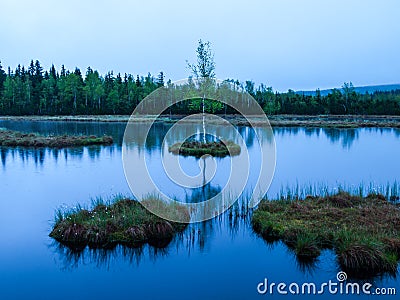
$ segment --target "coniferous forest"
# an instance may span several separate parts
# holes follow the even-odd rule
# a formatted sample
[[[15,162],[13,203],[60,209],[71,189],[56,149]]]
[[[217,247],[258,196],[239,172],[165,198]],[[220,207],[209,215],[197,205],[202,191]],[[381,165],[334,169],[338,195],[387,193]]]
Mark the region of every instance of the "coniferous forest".
[[[149,74],[145,76],[126,74],[122,75],[109,72],[103,76],[99,72],[88,67],[84,74],[77,67],[74,71],[66,70],[63,65],[59,71],[52,65],[49,70],[44,70],[39,61],[32,60],[28,68],[20,65],[14,70],[8,68],[6,72],[0,63],[0,115],[91,115],[114,114],[131,114],[138,103],[154,90],[166,84],[163,72],[155,76]],[[333,89],[328,95],[322,95],[318,89],[314,95],[307,95],[289,90],[285,93],[274,92],[272,88],[262,84],[257,87],[251,80],[242,83],[237,80],[228,80],[238,88],[250,93],[257,101],[267,114],[291,114],[308,115],[331,114],[400,115],[400,90],[368,93],[363,94],[357,93],[351,83],[345,83],[341,89]],[[185,114],[192,111],[193,107],[184,102],[180,105],[176,105],[168,112],[174,114]],[[221,108],[217,113],[233,113],[230,109]]]

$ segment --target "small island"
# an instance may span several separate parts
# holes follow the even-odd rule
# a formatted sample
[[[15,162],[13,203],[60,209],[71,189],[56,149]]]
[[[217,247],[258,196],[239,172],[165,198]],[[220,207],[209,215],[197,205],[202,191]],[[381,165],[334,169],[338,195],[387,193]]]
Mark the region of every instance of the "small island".
[[[377,194],[371,194],[366,197],[354,196],[344,192],[339,192],[338,194],[322,197],[307,196],[304,200],[289,200],[285,199],[273,201],[263,200],[252,216],[252,225],[255,232],[259,234],[268,242],[283,241],[297,256],[300,260],[311,261],[317,258],[323,249],[333,249],[336,254],[338,263],[342,270],[356,277],[366,277],[386,273],[396,274],[400,254],[400,213],[399,206],[388,201],[384,196]]]
[[[34,147],[32,148],[49,147],[55,148],[72,147],[95,145],[109,145],[113,144],[113,138],[110,136],[103,136],[99,137],[94,135],[86,136],[75,135],[73,136],[69,135],[55,136],[46,136],[34,133],[23,133],[18,131],[14,131],[5,129],[0,129],[0,146],[17,147]]]
[[[76,249],[81,249],[85,247],[109,249],[118,245],[122,245],[130,247],[138,247],[146,243],[158,247],[164,247],[169,244],[175,234],[184,230],[189,222],[190,218],[188,210],[183,206],[175,204],[167,204],[157,199],[145,199],[146,207],[158,206],[162,205],[164,210],[171,213],[172,217],[177,214],[182,214],[188,223],[177,223],[163,219],[151,213],[138,201],[127,198],[117,198],[112,201],[107,203],[99,199],[91,210],[84,209],[80,206],[76,209],[65,212],[58,210],[56,214],[54,226],[49,236],[64,245]]]
[[[186,141],[182,143],[176,143],[169,147],[169,152],[178,155],[187,156],[191,156],[200,157],[204,155],[211,155],[217,157],[234,156],[240,154],[241,150],[240,146],[232,141],[226,141],[228,142],[220,141],[205,142],[197,141]]]

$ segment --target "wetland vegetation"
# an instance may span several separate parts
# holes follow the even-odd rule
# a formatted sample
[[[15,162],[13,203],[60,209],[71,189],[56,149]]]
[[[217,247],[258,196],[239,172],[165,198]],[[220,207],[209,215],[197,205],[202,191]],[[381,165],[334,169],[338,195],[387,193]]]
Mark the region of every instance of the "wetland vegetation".
[[[314,128],[338,128],[343,129],[350,128],[400,128],[400,117],[396,116],[357,115],[272,115],[268,117],[271,127],[291,127]],[[45,121],[68,122],[102,122],[107,123],[136,122],[140,123],[153,121],[153,116],[147,117],[136,117],[130,119],[130,115],[77,115],[73,116],[0,116],[0,120],[7,121],[34,121],[38,122]],[[255,126],[266,126],[265,120],[255,116],[247,118],[237,115],[220,115],[226,120],[236,126],[246,126],[250,125],[249,121]],[[161,115],[154,122],[167,124],[176,122],[179,120],[182,122],[191,123],[196,122],[194,118],[190,120],[181,120],[185,115],[171,115]],[[220,121],[214,120],[208,120],[208,124],[214,124],[219,125],[224,124]]]
[[[168,244],[176,233],[181,231],[186,228],[187,223],[182,224],[162,219],[151,213],[138,201],[123,197],[117,197],[111,201],[106,202],[101,199],[94,200],[92,209],[85,209],[79,206],[74,209],[65,211],[59,210],[56,213],[54,226],[50,234],[50,236],[62,244],[70,247],[79,249],[88,246],[94,248],[113,248],[117,245],[122,245],[132,247],[137,247],[145,243],[148,243],[154,246],[162,247]],[[173,204],[166,204],[154,198],[150,198],[143,200],[147,202],[147,206],[161,205],[165,211],[169,211],[173,214],[181,214],[189,221],[189,214],[185,207]]]
[[[232,141],[226,141],[228,142],[220,141],[210,141],[205,143],[200,141],[186,141],[182,143],[178,142],[169,147],[169,151],[176,155],[191,156],[200,157],[208,154],[217,157],[234,156],[240,154],[241,150],[240,146]]]
[[[107,135],[101,136],[89,135],[91,136],[77,135],[47,136],[34,133],[26,133],[4,129],[0,129],[0,146],[17,147],[31,147],[35,148],[44,147],[58,148],[69,147],[88,146],[91,145],[108,145],[113,144],[113,138]]]
[[[270,242],[281,240],[296,254],[298,258],[307,261],[311,261],[317,258],[323,249],[333,249],[336,255],[338,263],[343,270],[356,277],[366,277],[384,273],[396,274],[400,255],[400,211],[397,196],[392,195],[392,203],[380,194],[370,194],[366,197],[356,196],[343,191],[336,194],[321,196],[307,196],[303,199],[296,198],[292,199],[284,198],[273,201],[263,200],[252,216],[252,228],[265,239]]]

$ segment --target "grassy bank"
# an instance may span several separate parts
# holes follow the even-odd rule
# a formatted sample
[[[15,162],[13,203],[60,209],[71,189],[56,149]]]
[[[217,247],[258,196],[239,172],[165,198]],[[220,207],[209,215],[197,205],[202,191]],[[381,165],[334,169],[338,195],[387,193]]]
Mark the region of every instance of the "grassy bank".
[[[302,260],[311,261],[318,257],[322,249],[334,249],[338,262],[342,270],[353,276],[361,277],[366,276],[371,276],[383,273],[396,273],[400,254],[400,211],[399,206],[387,201],[384,196],[377,194],[371,194],[365,197],[353,196],[343,191],[336,194],[323,197],[309,196],[302,200],[290,200],[284,199],[273,201],[263,200],[252,216],[252,225],[254,230],[266,240],[271,242],[281,240]]]
[[[169,147],[169,151],[176,155],[191,156],[200,157],[207,154],[218,157],[232,156],[240,154],[241,150],[240,146],[231,141],[224,142],[220,141],[216,142],[208,142],[204,143],[199,141],[186,141],[182,143],[176,143]]]
[[[59,136],[43,136],[38,134],[32,133],[25,133],[3,129],[0,129],[0,146],[21,147],[53,147],[57,148],[68,147],[82,146],[95,145],[109,145],[113,143],[113,138],[110,136],[104,136],[100,137],[94,136],[71,136],[67,135]]]
[[[93,204],[93,208],[89,210],[80,207],[66,212],[57,211],[54,226],[49,236],[65,245],[76,248],[81,248],[87,246],[95,248],[112,248],[119,244],[134,247],[147,243],[156,246],[162,247],[167,245],[176,233],[183,230],[187,225],[164,220],[152,214],[137,201],[126,198],[117,198],[112,201],[107,203],[100,200]],[[145,200],[148,205],[163,205],[166,211],[170,210],[172,214],[183,214],[189,222],[189,214],[186,208],[172,204],[168,205],[154,199]]]
[[[370,115],[291,115],[273,115],[268,117],[272,127],[308,127],[341,128],[363,128],[367,127],[388,128],[400,128],[400,116]],[[82,122],[128,122],[130,115],[79,115],[77,116],[0,116],[0,120],[33,121],[59,121]],[[239,115],[220,115],[234,125],[249,125],[249,121]],[[173,123],[182,118],[184,115],[163,115],[156,120],[159,122],[169,122]],[[265,126],[264,119],[253,115],[250,120],[255,126]],[[152,117],[138,116],[130,121],[140,122],[152,121]],[[200,122],[201,120],[190,119],[183,122]],[[215,124],[215,120],[210,122]]]

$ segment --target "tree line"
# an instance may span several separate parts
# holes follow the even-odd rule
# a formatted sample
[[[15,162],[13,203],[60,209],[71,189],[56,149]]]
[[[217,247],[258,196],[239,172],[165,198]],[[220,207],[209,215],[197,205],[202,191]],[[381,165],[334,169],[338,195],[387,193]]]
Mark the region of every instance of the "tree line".
[[[2,67],[0,62],[0,115],[87,115],[110,114],[131,114],[137,105],[149,94],[160,87],[171,84],[170,79],[166,84],[163,72],[154,77],[149,73],[145,76],[126,74],[122,75],[109,72],[104,76],[100,75],[98,71],[88,67],[84,76],[78,67],[73,71],[66,70],[63,65],[58,72],[52,64],[49,70],[44,70],[39,61],[31,61],[28,69],[20,65],[14,70],[8,68],[7,73]],[[285,93],[274,92],[272,88],[262,84],[256,87],[253,81],[246,81],[242,83],[237,80],[227,80],[239,91],[244,91],[253,96],[267,114],[294,114],[307,115],[330,114],[367,114],[400,115],[400,90],[360,94],[356,92],[351,83],[345,83],[341,89],[334,89],[327,95],[322,95],[318,89],[313,95],[298,94],[291,90]],[[184,102],[174,106],[167,112],[174,114],[184,114],[200,110],[199,106],[189,102]],[[213,105],[213,113],[235,113],[230,108],[223,105]]]
[[[113,72],[108,72],[104,77],[88,66],[84,78],[79,68],[75,68],[73,72],[65,69],[64,64],[58,73],[53,64],[49,70],[44,71],[39,61],[31,61],[28,68],[18,65],[14,72],[9,67],[7,74],[3,69],[0,63],[0,114],[5,115],[58,115],[95,114],[131,114],[135,106],[150,93],[159,87],[164,85],[164,76],[162,71],[156,79],[150,74],[141,77],[128,74],[114,76]]]

